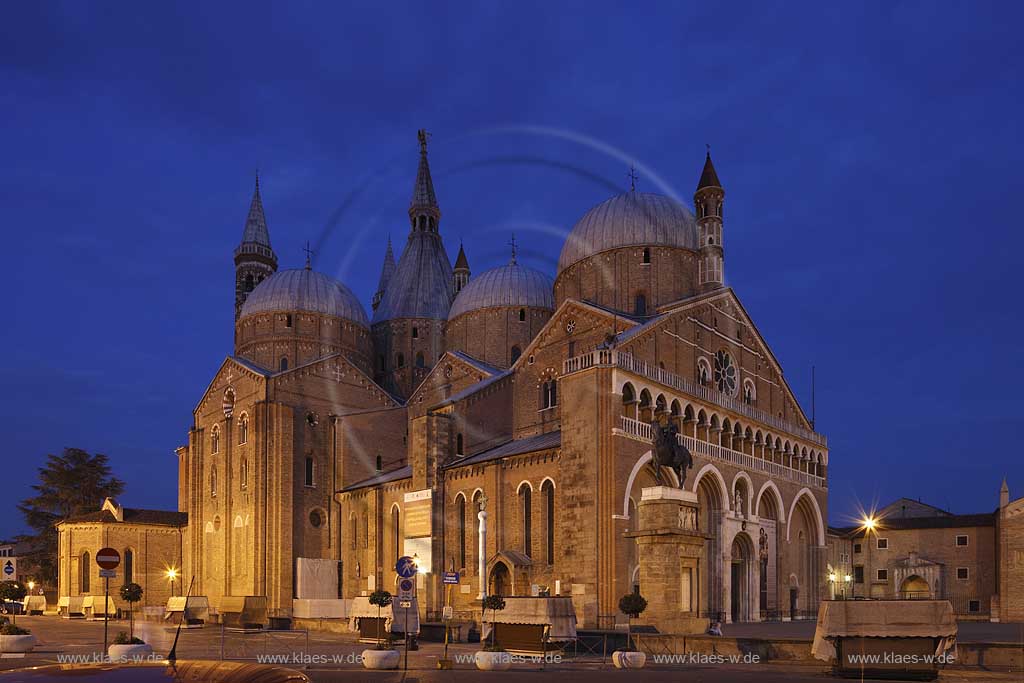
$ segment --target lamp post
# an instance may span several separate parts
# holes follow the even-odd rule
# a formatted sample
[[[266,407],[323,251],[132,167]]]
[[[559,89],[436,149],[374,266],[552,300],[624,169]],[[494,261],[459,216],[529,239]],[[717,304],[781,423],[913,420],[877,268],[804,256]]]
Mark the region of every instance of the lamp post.
[[[862,527],[865,533],[864,536],[866,548],[865,550],[866,557],[864,577],[864,583],[866,587],[866,597],[871,598],[870,567],[870,535],[877,525],[877,521],[871,514],[862,521]]]
[[[851,583],[853,577],[849,574],[845,574],[844,578],[843,591],[843,598],[845,601],[847,594],[847,588]]]
[[[170,596],[174,598],[174,592],[173,585],[178,573],[174,567],[167,569],[166,574],[170,584]]]

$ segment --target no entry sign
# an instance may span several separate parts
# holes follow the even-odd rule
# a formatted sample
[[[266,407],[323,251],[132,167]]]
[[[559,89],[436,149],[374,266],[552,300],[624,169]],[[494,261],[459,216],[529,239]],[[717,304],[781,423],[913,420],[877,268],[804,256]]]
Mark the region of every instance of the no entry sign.
[[[120,563],[120,553],[115,549],[107,547],[98,551],[95,558],[97,565],[104,569],[116,569]]]

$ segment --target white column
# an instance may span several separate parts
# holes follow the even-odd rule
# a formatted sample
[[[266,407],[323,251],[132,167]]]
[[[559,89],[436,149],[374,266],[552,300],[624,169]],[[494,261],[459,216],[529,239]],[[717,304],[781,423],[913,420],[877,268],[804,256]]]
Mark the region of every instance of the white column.
[[[478,514],[478,562],[479,584],[479,592],[478,599],[482,599],[486,594],[486,545],[487,527],[486,529],[487,513],[485,510],[480,510]]]

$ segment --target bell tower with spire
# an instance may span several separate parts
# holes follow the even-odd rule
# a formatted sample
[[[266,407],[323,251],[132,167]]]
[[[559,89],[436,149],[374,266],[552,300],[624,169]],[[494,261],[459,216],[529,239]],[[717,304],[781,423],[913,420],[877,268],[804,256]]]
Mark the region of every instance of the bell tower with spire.
[[[454,292],[456,295],[465,287],[469,280],[471,273],[467,258],[465,254],[463,245],[461,244],[453,270],[454,278]]]
[[[277,271],[278,263],[276,255],[271,247],[268,229],[261,198],[258,172],[257,171],[254,191],[245,225],[241,242],[234,252],[234,261],[236,274],[235,307],[235,322],[239,319],[242,307],[249,293],[262,281]]]
[[[694,195],[694,200],[700,244],[700,259],[698,273],[698,290],[704,292],[723,287],[724,281],[723,214],[724,192],[712,162],[708,148],[703,170]]]

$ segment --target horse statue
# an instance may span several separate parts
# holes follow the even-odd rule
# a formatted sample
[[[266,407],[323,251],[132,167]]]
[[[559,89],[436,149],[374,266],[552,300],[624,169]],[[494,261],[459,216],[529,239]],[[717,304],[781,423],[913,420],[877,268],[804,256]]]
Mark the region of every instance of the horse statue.
[[[658,420],[651,422],[653,434],[653,459],[651,463],[656,481],[658,485],[670,485],[661,472],[661,467],[670,467],[677,475],[680,488],[685,488],[685,483],[687,470],[692,468],[694,463],[692,455],[685,445],[681,444],[677,438],[678,430],[673,422],[663,427]]]

